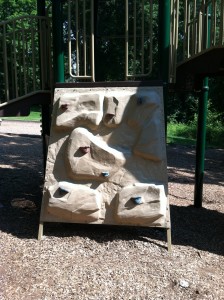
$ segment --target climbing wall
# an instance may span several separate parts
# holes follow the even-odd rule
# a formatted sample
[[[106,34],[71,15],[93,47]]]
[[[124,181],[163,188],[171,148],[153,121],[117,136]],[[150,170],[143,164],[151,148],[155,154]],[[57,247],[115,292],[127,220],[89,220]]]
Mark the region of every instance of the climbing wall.
[[[45,183],[40,222],[61,222],[107,224],[169,227],[169,207],[167,197],[167,174],[166,151],[164,127],[163,98],[162,87],[102,87],[100,88],[59,88],[55,90],[50,141],[47,160]]]

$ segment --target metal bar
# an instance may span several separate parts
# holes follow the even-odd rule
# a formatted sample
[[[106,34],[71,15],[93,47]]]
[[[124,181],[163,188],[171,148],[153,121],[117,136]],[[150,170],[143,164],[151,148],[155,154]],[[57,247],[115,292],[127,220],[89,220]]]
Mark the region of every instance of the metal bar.
[[[150,72],[146,73],[140,74],[142,73],[134,74],[129,74],[125,77],[130,78],[137,77],[135,78],[142,77],[147,77],[151,74],[149,73]]]
[[[128,0],[126,0],[125,3],[125,76],[127,80],[128,75],[129,71],[128,73],[129,63],[128,63],[129,61],[129,56],[128,51],[129,47],[129,43],[128,39],[129,35],[129,23],[128,21],[129,17]]]
[[[52,43],[51,30],[49,22],[49,18],[46,18],[46,34],[47,32],[46,39],[47,45],[46,45],[48,52],[47,50],[48,69],[47,67],[48,72],[47,74],[48,82],[48,86],[46,88],[53,90],[53,80],[52,63],[52,56],[51,47]]]
[[[219,45],[223,45],[224,39],[224,15],[223,17],[224,11],[224,1],[222,0],[221,3],[220,19],[220,32]]]
[[[194,0],[193,13],[192,29],[192,40],[191,38],[192,42],[191,49],[192,54],[195,54],[196,50],[195,52],[196,36],[196,27],[195,29],[196,25],[195,23],[196,21],[196,0]]]
[[[22,31],[22,54],[23,60],[22,58],[23,64],[23,76],[24,86],[23,86],[25,94],[27,93],[27,85],[26,81],[27,83],[26,64],[26,44],[24,35],[24,31],[23,29]],[[24,28],[24,23],[22,23],[22,26],[24,30]]]
[[[93,78],[92,75],[80,75],[78,76],[76,75],[71,74],[69,75],[73,78],[80,79],[91,79],[93,82]]]
[[[199,11],[199,17],[198,32],[198,52],[201,52],[202,50],[202,38],[203,40],[202,33],[203,35],[202,30],[202,23],[203,25],[202,21],[203,15],[202,17],[202,13],[203,12]]]
[[[63,43],[63,39],[62,8],[62,2],[59,0],[55,0],[53,1],[52,2],[52,17],[53,37],[53,45],[54,65],[54,78],[55,82],[64,82],[65,78],[64,77],[64,58]]]
[[[168,82],[169,74],[169,61],[170,41],[170,1],[168,0],[161,0],[159,1],[160,9],[160,21],[159,25],[160,31],[160,55],[160,72],[164,82],[166,83]]]
[[[123,35],[101,35],[99,36],[103,39],[105,38],[116,39],[125,39],[125,34]],[[149,38],[149,33],[145,34],[144,33],[144,38]],[[140,34],[136,34],[136,37],[141,39],[142,35]],[[129,33],[129,38],[133,38],[134,36],[130,34]],[[154,0],[150,0],[152,1]]]
[[[45,0],[39,0],[35,1],[37,2],[37,12],[38,16],[45,16],[45,7],[46,5]]]
[[[187,58],[191,57],[190,56],[190,41],[189,43],[190,37],[190,3],[188,3],[187,12]]]
[[[23,42],[20,35],[19,36],[20,31],[19,30],[15,31],[15,32],[17,36],[17,46],[18,56],[17,54],[18,60],[18,85],[19,89],[18,89],[20,93],[19,94],[21,93],[23,89],[22,84],[23,86],[24,80],[22,79],[23,71],[23,57],[20,56],[23,54]],[[22,43],[22,47],[21,45]]]
[[[12,19],[4,21],[2,21],[0,22],[0,26],[5,24],[5,25],[18,21],[21,23],[24,19],[40,19],[40,20],[42,19],[43,20],[47,18],[43,16],[41,16],[25,15],[24,16],[16,17]],[[57,1],[59,0],[55,0]]]
[[[135,75],[136,71],[136,42],[137,44],[136,37],[136,28],[137,30],[136,26],[137,28],[136,21],[137,17],[136,16],[136,0],[134,0],[134,6],[133,11],[134,9],[133,15],[134,19],[133,26],[134,42],[133,40],[134,47],[134,51],[133,58],[134,56],[133,72]]]
[[[18,78],[17,71],[17,61],[16,48],[16,44],[15,27],[15,21],[13,21],[13,58],[14,72],[15,88],[15,94],[17,98],[18,96],[18,80],[17,76]]]
[[[198,121],[197,133],[196,156],[195,180],[194,201],[194,206],[199,208],[202,207],[203,191],[204,166],[205,155],[206,137],[206,124],[207,112],[208,100],[209,86],[208,77],[204,77],[202,89],[199,100]],[[210,3],[207,9],[207,16],[206,14],[207,22],[207,30],[208,34],[206,47],[210,47],[210,37],[211,19],[207,17],[209,16],[211,7],[210,8]]]
[[[76,75],[79,76],[79,0],[76,0],[76,7],[75,14],[76,18],[75,22],[76,26]]]
[[[176,71],[177,55],[178,41],[178,37],[179,31],[178,33],[179,25],[179,0],[177,0],[176,3],[176,19],[175,34],[174,55],[174,59],[173,63],[175,76],[174,77],[174,81],[176,78]]]
[[[68,0],[68,64],[69,72],[70,76],[74,75],[72,73],[72,63],[71,54],[72,56],[71,49],[71,0]]]
[[[41,89],[44,89],[45,76],[44,71],[45,66],[44,59],[44,50],[43,52],[44,46],[44,40],[42,28],[42,23],[40,19],[39,26],[39,46],[40,50],[39,48],[40,54],[40,65],[41,85]]]
[[[15,81],[14,74],[13,57],[13,45],[12,43],[9,45],[10,49],[10,63],[11,61],[10,68],[10,78],[11,76],[10,83],[12,88],[10,88],[10,99],[11,97],[16,98],[14,91],[15,91]],[[10,41],[11,40],[13,40],[12,34],[9,34]]]
[[[206,45],[206,38],[205,34],[207,30],[207,27],[205,31],[205,1],[202,1],[202,50],[204,50]]]
[[[92,81],[95,82],[95,53],[94,53],[95,51],[94,46],[95,48],[94,41],[95,40],[94,33],[95,35],[94,30],[94,0],[91,0],[91,51],[92,55],[91,60]]]
[[[3,24],[3,54],[4,60],[3,58],[4,66],[4,74],[5,90],[5,99],[8,103],[9,99],[9,89],[8,68],[8,57],[7,52],[6,35],[6,26],[7,25]]]
[[[84,76],[88,75],[86,74],[87,64],[87,58],[86,56],[87,48],[86,31],[86,2],[87,1],[83,0],[83,49],[84,65]]]
[[[171,0],[170,4],[171,6],[171,12],[170,10],[171,16],[171,25],[170,40],[171,48],[170,46],[170,51],[169,68],[169,76],[171,83],[173,80],[173,74],[174,70],[173,66],[174,54],[174,44],[175,26],[175,12],[174,8],[175,6],[174,1],[176,0]]]
[[[146,75],[147,77],[150,73],[151,74],[153,66],[153,50],[152,52],[153,44],[153,26],[152,28],[153,20],[153,0],[150,0],[150,23],[149,21],[150,27],[150,31],[149,38],[150,40],[149,53],[150,51],[149,55],[150,59],[149,60],[149,71]]]
[[[187,29],[188,27],[187,28],[188,24],[187,26],[188,21],[188,17],[187,10],[188,12],[187,7],[188,7],[187,3],[187,0],[185,0],[184,3],[184,33],[183,48],[183,59],[185,59],[185,54],[187,46]]]
[[[196,153],[196,159],[195,178],[194,199],[194,206],[199,208],[202,207],[203,189],[204,167],[205,150],[206,138],[206,118],[207,114],[208,92],[209,89],[208,84],[208,78],[205,78],[203,82],[203,89],[202,89],[199,101],[198,118],[197,136]]]
[[[34,30],[32,26],[31,31],[31,41],[32,57],[32,62],[33,78],[33,91],[37,90],[36,89],[36,62],[35,47],[35,39]]]
[[[144,28],[145,24],[144,13],[144,0],[142,0],[141,7],[142,14],[141,27],[142,32],[141,33],[141,50],[142,54],[141,59],[141,73],[144,73]]]
[[[213,14],[212,18],[211,31],[212,29],[211,36],[211,41],[213,42],[211,42],[214,47],[216,44],[216,23],[217,13],[216,8],[217,10],[216,0],[212,0],[212,10]]]
[[[176,67],[177,57],[178,37],[178,33],[179,13],[179,0],[172,0],[171,3],[171,15],[172,19],[171,24],[172,24],[171,33],[171,43],[170,56],[169,73],[169,77],[171,82],[175,82],[176,74]]]

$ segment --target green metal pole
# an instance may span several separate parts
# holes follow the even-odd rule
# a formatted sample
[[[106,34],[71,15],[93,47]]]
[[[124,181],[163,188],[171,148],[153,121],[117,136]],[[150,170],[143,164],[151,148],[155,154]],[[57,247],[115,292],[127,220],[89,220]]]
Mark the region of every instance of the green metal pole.
[[[46,6],[45,0],[37,0],[37,15],[40,16],[45,16],[45,4]]]
[[[160,78],[164,80],[167,84],[169,80],[169,61],[170,41],[170,20],[171,22],[170,15],[170,0],[160,0],[159,3],[159,66]]]
[[[48,146],[46,140],[48,135],[49,137],[50,133],[50,120],[51,122],[50,113],[50,104],[46,102],[46,104],[42,104],[41,106],[42,118],[41,116],[42,126],[42,143],[43,159],[44,171],[46,168],[47,150]],[[45,7],[46,3],[45,0],[37,0],[37,15],[40,16],[44,16],[46,15],[45,11]],[[40,41],[39,43],[39,48],[40,46]]]
[[[204,169],[205,152],[206,142],[206,130],[207,108],[208,104],[209,82],[208,77],[204,77],[202,89],[199,100],[198,117],[197,137],[196,152],[196,158],[195,179],[194,202],[194,206],[198,208],[202,208],[203,191]],[[208,8],[208,24],[206,24],[207,28],[207,40],[205,46],[209,47],[211,43],[210,38],[211,38],[210,34],[211,30],[211,17],[210,13],[211,9],[211,4]]]
[[[169,80],[169,64],[170,42],[170,0],[160,0],[159,3],[159,77],[163,80],[164,102],[165,124],[165,130],[167,127],[167,104],[169,96],[169,90],[168,86]]]
[[[54,63],[53,67],[54,71],[54,81],[57,82],[63,82],[65,81],[64,74],[64,62],[63,41],[63,33],[62,12],[62,1],[60,0],[55,0],[53,1],[52,2],[52,19],[53,39],[53,59]]]
[[[194,206],[198,208],[202,207],[203,190],[204,168],[205,151],[206,141],[206,119],[207,115],[208,93],[209,89],[208,82],[208,78],[206,77],[203,82],[203,86],[199,100],[198,119],[197,135],[196,154],[196,158],[195,179],[194,204]]]

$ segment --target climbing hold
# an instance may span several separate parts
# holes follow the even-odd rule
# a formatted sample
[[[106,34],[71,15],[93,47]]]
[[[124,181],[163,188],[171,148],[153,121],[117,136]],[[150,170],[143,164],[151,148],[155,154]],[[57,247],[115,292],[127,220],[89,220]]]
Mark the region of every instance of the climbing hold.
[[[90,147],[88,146],[81,146],[83,147],[79,147],[80,151],[84,154],[88,153],[90,151]]]
[[[132,197],[133,202],[137,205],[139,205],[143,203],[142,198],[141,196],[135,196],[137,197]]]
[[[109,172],[107,171],[105,171],[101,173],[103,175],[101,176],[108,177],[109,177]]]
[[[63,110],[67,110],[68,108],[68,104],[63,104],[59,107]]]
[[[143,104],[143,100],[144,101],[142,97],[138,97],[137,100],[137,104],[139,105]]]

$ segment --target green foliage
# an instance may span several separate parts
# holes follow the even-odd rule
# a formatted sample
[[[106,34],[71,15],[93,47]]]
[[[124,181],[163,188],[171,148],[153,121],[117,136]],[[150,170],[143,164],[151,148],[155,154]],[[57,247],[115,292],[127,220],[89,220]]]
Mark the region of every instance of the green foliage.
[[[224,104],[223,95],[224,77],[215,77],[209,79],[209,96],[211,99],[210,107],[213,111],[214,112],[220,113],[220,117],[224,118],[224,113],[223,106],[224,108],[223,102]]]
[[[189,94],[185,92],[182,92],[170,95],[169,100],[167,104],[167,108],[168,122],[186,123],[187,124],[194,120],[194,117],[197,111],[198,102],[198,98],[192,94]]]
[[[171,118],[168,124],[167,133],[169,142],[174,142],[188,144],[194,144],[196,140],[197,136],[197,115],[195,112],[193,120],[185,123],[177,122],[175,118]],[[209,101],[208,108],[207,119],[206,136],[206,140],[207,146],[210,146],[224,148],[224,124],[222,114],[213,109],[211,101]]]
[[[0,20],[4,21],[5,20],[19,16],[24,15],[24,14],[27,15],[36,14],[36,0],[0,0]]]

